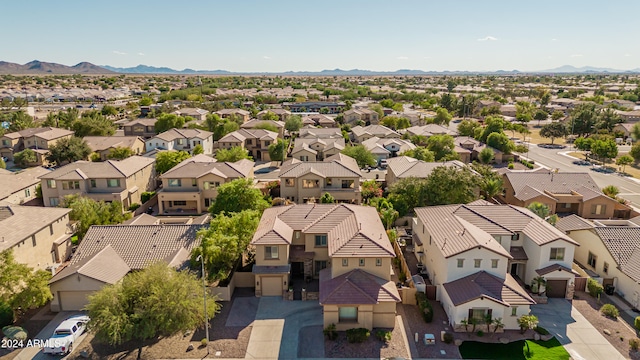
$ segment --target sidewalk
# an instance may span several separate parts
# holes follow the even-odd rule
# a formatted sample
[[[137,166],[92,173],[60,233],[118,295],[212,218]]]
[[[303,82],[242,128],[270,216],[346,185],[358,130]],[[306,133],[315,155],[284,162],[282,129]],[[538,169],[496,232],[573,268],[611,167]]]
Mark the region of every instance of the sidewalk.
[[[629,326],[631,330],[637,333],[639,331],[634,328],[634,321],[636,317],[640,316],[640,313],[634,312],[632,305],[622,298],[617,295],[610,296],[604,293],[600,295],[604,301],[609,301],[613,303],[617,307],[620,312],[620,316]]]

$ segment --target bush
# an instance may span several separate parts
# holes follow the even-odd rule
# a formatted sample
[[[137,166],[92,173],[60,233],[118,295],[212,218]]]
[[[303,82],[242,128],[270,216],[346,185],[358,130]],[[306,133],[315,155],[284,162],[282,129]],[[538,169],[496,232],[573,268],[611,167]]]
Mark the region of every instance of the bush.
[[[141,205],[137,203],[134,203],[130,205],[128,210],[133,212],[138,209]]]
[[[535,332],[541,335],[548,335],[550,334],[549,331],[544,328],[537,326],[534,329]]]
[[[201,341],[201,346],[205,347],[206,345],[207,347],[208,342],[209,341],[205,338],[202,338]]]
[[[386,342],[387,342],[391,341],[392,335],[392,331],[388,330],[380,330],[376,331],[376,337],[380,340]]]
[[[614,319],[618,317],[619,316],[619,312],[617,308],[614,305],[610,304],[606,304],[601,307],[600,311],[606,316]]]
[[[141,201],[143,204],[147,202],[150,199],[157,193],[153,192],[143,192],[141,195]]]
[[[629,340],[629,344],[632,350],[637,352],[640,347],[640,340],[636,338]]]
[[[484,333],[482,330],[478,330],[480,331],[477,331],[476,335],[479,337],[481,337],[485,334]]]
[[[433,321],[433,309],[425,294],[421,292],[417,292],[416,295],[417,304],[420,309],[422,314],[423,314],[423,318],[425,322],[429,323]]]
[[[330,340],[336,340],[338,336],[338,334],[336,330],[336,326],[335,324],[331,324],[324,328],[323,330],[323,334]]]
[[[587,287],[588,291],[591,296],[596,297],[600,295],[604,290],[603,286],[600,284],[595,280],[591,278],[589,278],[587,282]]]
[[[446,332],[443,336],[443,340],[446,344],[450,344],[454,341],[454,337],[452,333]]]
[[[5,326],[13,324],[14,316],[13,311],[10,305],[5,302],[1,301],[0,302],[0,328],[4,327]]]
[[[640,316],[639,316],[635,318],[634,323],[634,327],[638,330],[640,331]]]
[[[514,169],[514,163],[512,162],[511,161],[508,165],[508,169],[510,169],[510,170]]]
[[[365,328],[353,328],[355,329],[350,329],[346,331],[346,333],[347,339],[349,343],[361,343],[365,341],[369,338],[370,334],[369,330]]]

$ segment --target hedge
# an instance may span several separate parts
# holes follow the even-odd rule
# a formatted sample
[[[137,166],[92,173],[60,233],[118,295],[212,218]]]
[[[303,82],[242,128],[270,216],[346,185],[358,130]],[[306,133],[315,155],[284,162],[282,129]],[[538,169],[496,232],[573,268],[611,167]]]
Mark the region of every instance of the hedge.
[[[350,329],[346,331],[346,333],[347,339],[349,343],[361,343],[365,341],[369,338],[370,334],[369,330],[365,328],[353,328],[355,329]]]
[[[420,309],[423,316],[424,321],[428,323],[432,322],[433,320],[433,310],[432,306],[428,300],[425,293],[420,292],[416,292],[416,296],[417,304]]]

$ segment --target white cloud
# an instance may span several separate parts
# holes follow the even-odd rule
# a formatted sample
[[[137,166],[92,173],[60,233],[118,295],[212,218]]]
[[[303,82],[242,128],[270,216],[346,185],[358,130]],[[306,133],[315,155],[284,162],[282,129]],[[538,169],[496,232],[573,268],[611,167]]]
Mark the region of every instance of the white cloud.
[[[137,55],[141,56],[145,56],[145,54],[141,52],[138,52]]]
[[[476,40],[479,41],[494,41],[498,40],[498,39],[492,36],[486,36],[486,37],[478,39]]]
[[[580,54],[573,54],[569,57],[575,57],[573,58],[577,57],[581,57],[584,55]]]
[[[558,41],[558,39],[554,38],[552,38],[551,41]]]
[[[630,57],[633,55],[626,53],[628,54],[623,55],[626,57]]]
[[[395,59],[402,60],[408,60],[409,58],[405,56],[400,56]]]
[[[119,50],[114,50],[113,53],[117,55],[127,55],[127,53],[125,52],[117,51]]]
[[[263,59],[271,59],[271,57],[265,55],[264,57],[263,55]]]

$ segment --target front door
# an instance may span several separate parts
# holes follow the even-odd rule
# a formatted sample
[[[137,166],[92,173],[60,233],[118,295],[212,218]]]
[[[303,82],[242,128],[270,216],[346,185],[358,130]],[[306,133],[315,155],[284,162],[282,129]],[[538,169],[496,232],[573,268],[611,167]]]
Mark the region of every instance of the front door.
[[[519,264],[515,263],[511,265],[510,273],[512,276],[516,276],[518,275],[517,271],[518,265]]]
[[[304,263],[302,262],[292,262],[291,265],[291,272],[293,276],[300,276],[304,275]]]

